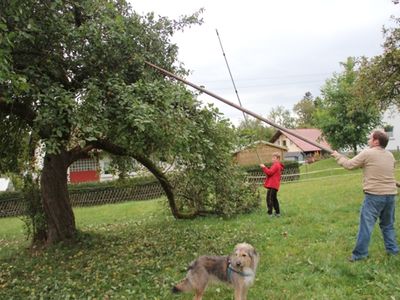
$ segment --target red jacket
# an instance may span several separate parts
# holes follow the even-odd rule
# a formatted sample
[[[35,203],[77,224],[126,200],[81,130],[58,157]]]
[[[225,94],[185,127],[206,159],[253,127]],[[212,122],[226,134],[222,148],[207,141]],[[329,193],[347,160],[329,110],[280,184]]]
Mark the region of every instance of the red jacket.
[[[273,163],[273,164],[270,168],[264,167],[262,169],[263,171],[267,176],[264,182],[264,187],[267,188],[272,188],[278,190],[279,190],[281,178],[281,173],[284,169],[284,167],[282,163],[277,161]]]

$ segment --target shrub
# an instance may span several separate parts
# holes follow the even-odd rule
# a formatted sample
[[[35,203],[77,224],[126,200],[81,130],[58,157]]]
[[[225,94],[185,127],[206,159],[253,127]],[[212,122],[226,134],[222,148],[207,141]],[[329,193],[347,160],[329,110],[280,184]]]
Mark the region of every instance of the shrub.
[[[179,210],[194,213],[199,215],[208,214],[214,214],[227,217],[242,213],[247,213],[259,207],[260,203],[260,196],[257,187],[247,182],[246,178],[247,174],[235,166],[225,166],[224,170],[208,170],[208,172],[200,172],[197,170],[187,170],[175,177],[176,202]]]

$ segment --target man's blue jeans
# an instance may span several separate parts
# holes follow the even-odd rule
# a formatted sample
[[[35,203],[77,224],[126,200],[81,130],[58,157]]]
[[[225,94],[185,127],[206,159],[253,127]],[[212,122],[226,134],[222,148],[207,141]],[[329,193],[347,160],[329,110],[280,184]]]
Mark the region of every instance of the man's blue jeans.
[[[375,224],[378,218],[380,219],[379,225],[382,233],[386,250],[388,254],[398,254],[399,250],[396,240],[396,236],[394,227],[395,215],[395,195],[379,195],[365,194],[365,198],[361,208],[360,217],[359,232],[358,232],[356,245],[352,253],[352,259],[357,260],[368,257],[368,249],[372,232]]]

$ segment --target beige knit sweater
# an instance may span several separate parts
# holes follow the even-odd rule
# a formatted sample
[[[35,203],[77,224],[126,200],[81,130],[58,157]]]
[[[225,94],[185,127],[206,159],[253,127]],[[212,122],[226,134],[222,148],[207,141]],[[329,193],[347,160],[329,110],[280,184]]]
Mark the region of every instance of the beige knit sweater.
[[[397,194],[396,182],[394,174],[395,160],[392,153],[380,147],[373,147],[364,150],[350,160],[348,158],[339,154],[335,156],[336,161],[342,166],[347,169],[363,168],[363,192],[378,195],[393,195]]]

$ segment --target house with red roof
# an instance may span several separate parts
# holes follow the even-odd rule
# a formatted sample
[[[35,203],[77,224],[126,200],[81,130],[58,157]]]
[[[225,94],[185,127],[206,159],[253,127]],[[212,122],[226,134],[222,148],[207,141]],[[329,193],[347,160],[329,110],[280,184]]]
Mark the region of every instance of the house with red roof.
[[[291,134],[278,130],[270,140],[269,142],[281,146],[285,147],[289,150],[285,154],[284,160],[305,161],[312,161],[316,156],[320,156],[325,154],[327,152],[309,143],[302,140]],[[306,128],[302,129],[290,129],[290,131],[307,139],[319,144],[325,148],[331,149],[331,147],[322,136],[322,132],[318,129],[314,128]]]

